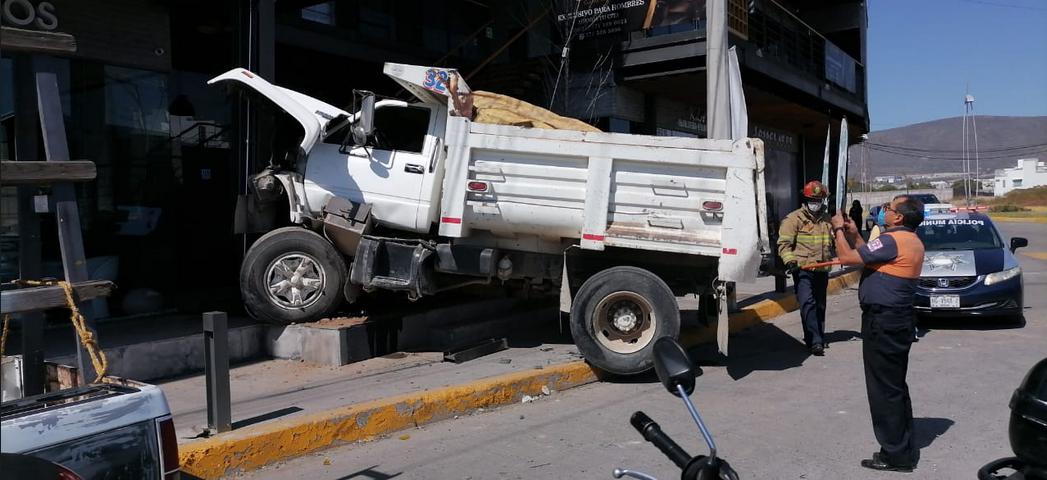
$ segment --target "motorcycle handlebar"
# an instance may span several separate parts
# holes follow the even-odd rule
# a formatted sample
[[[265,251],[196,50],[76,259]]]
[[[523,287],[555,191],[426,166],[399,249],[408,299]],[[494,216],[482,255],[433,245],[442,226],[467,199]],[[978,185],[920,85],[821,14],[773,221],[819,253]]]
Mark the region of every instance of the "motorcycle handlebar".
[[[641,411],[637,411],[631,417],[630,422],[635,429],[649,442],[653,444],[675,464],[683,470],[691,460],[691,456],[686,452],[667,435],[661,430],[659,425],[649,417]]]

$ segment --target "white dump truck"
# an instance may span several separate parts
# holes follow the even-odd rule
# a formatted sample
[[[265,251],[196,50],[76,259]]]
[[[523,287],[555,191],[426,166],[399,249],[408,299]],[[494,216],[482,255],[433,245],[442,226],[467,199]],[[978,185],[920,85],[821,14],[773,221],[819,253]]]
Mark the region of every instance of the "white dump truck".
[[[762,144],[757,138],[732,141],[541,129],[481,123],[462,110],[471,91],[452,69],[386,63],[383,70],[419,101],[379,100],[371,92],[356,92],[358,111],[349,112],[297,92],[276,86],[246,69],[233,69],[208,82],[237,88],[287,114],[276,122],[273,156],[265,170],[253,178],[249,213],[276,206],[286,226],[271,230],[252,244],[241,267],[241,290],[248,311],[257,318],[274,323],[307,322],[332,314],[342,304],[379,289],[404,292],[410,300],[470,285],[496,283],[560,293],[561,310],[570,313],[572,336],[584,357],[599,368],[623,375],[649,370],[654,338],[678,335],[680,327],[679,296],[698,295],[718,299],[722,313],[726,282],[752,282],[768,249]]]

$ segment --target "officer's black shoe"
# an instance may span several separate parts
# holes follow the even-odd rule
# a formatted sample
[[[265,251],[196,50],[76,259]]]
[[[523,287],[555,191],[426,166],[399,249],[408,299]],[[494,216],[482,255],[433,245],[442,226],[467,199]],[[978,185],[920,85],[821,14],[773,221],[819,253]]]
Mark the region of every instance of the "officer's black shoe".
[[[810,352],[812,355],[819,356],[823,356],[824,354],[824,348],[822,344],[815,344],[810,347]]]
[[[879,452],[875,452],[872,459],[863,459],[860,463],[862,467],[874,470],[882,471],[903,472],[911,472],[916,468],[915,465],[909,464],[894,464],[886,461]]]

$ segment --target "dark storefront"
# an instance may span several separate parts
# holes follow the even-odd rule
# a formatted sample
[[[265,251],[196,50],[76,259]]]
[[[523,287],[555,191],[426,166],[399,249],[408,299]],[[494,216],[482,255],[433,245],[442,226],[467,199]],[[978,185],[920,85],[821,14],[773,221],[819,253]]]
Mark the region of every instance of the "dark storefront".
[[[184,21],[189,17],[200,18],[161,2],[118,0],[88,2],[76,0],[3,1],[4,26],[66,34],[75,39],[76,52],[52,55],[15,49],[2,52],[2,76],[3,158],[43,159],[36,113],[35,72],[53,72],[57,78],[71,159],[91,159],[97,166],[97,180],[76,187],[89,273],[93,278],[114,279],[121,288],[101,317],[178,310],[196,311],[235,305],[236,248],[230,221],[240,173],[231,150],[233,133],[230,103],[221,91],[207,88],[205,82],[214,72],[236,64],[234,10],[224,11],[209,5],[210,24]],[[5,282],[18,275],[17,189],[6,186],[3,193],[3,261],[0,272]],[[23,221],[41,221],[42,277],[61,277],[53,215],[43,214]],[[29,19],[42,11],[53,13],[54,21],[46,25]]]

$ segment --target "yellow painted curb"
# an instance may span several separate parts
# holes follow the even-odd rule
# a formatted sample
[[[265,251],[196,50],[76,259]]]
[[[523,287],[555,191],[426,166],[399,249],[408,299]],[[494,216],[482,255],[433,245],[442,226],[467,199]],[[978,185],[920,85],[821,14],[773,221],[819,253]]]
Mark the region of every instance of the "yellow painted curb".
[[[1021,254],[1026,256],[1040,260],[1044,260],[1047,261],[1047,252],[1021,252]]]
[[[179,446],[180,459],[183,471],[205,479],[216,478],[239,471],[255,469],[270,463],[345,443],[370,440],[389,433],[470,412],[474,410],[519,402],[524,395],[540,395],[544,386],[555,392],[597,381],[597,373],[587,363],[576,361],[537,369],[492,377],[471,383],[412,393],[256,425]]]
[[[774,297],[762,300],[729,315],[729,331],[733,333],[744,330],[756,325],[798,309],[799,305],[794,294],[788,293],[781,293]],[[681,343],[688,347],[703,343],[715,342],[716,336],[716,322],[708,326],[681,332]],[[829,279],[827,294],[834,295],[845,289],[857,286],[862,271],[858,270]]]

